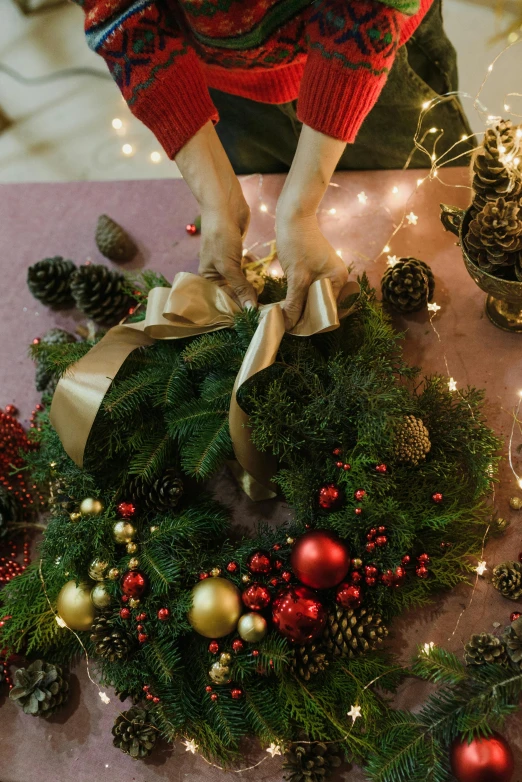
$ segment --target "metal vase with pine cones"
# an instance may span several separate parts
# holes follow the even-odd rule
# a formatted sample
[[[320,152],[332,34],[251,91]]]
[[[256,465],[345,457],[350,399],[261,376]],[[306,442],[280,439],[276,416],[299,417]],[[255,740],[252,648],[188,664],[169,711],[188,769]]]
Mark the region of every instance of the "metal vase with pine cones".
[[[465,660],[467,665],[500,664],[504,664],[507,660],[507,655],[505,646],[501,639],[494,635],[489,633],[481,633],[472,635],[469,641],[465,646]]]
[[[522,595],[522,564],[516,561],[511,562],[506,562],[499,565],[494,568],[492,574],[492,585],[505,597],[512,600],[518,600]]]
[[[381,616],[364,607],[346,610],[337,605],[327,616],[327,621],[323,636],[323,641],[327,651],[335,656],[345,656],[352,658],[373,650],[379,647],[389,632],[384,625]]]
[[[135,705],[126,712],[122,712],[116,719],[112,729],[113,745],[136,760],[148,757],[154,748],[158,732],[151,719],[148,711]]]
[[[68,682],[60,666],[40,660],[36,660],[26,668],[19,668],[14,675],[14,687],[10,690],[9,697],[23,709],[24,713],[36,716],[50,717],[67,701],[69,689]]]
[[[514,169],[507,166],[507,161],[510,156],[514,157],[518,143],[517,128],[510,120],[503,120],[494,128],[488,128],[485,133],[482,145],[477,151],[472,164],[473,180],[473,212],[480,212],[488,202],[496,201],[500,197],[511,199],[517,198],[522,193],[522,181],[516,174]]]
[[[469,224],[469,229],[465,239],[465,246],[469,256],[478,267],[489,273],[516,278],[522,281],[522,216],[520,207],[518,202],[498,198],[494,201],[488,202]]]

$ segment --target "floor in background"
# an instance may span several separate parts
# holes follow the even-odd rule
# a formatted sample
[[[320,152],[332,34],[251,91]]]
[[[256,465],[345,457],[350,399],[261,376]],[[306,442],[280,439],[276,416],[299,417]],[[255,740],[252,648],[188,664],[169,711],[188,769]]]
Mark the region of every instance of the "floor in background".
[[[0,108],[12,121],[11,127],[0,134],[0,182],[167,178],[179,175],[177,167],[166,158],[152,134],[131,115],[112,81],[85,77],[77,77],[37,86],[21,85],[0,71]],[[0,0],[2,23],[0,27],[0,63],[15,69],[26,76],[39,76],[72,66],[91,66],[104,72],[105,66],[101,59],[88,50],[83,38],[83,12],[76,6],[64,5],[40,14],[24,17],[12,0]],[[475,97],[489,65],[508,41],[490,43],[492,37],[508,24],[511,4],[505,0],[504,16],[500,20],[494,9],[495,0],[446,0],[444,10],[447,31],[459,54],[461,89]],[[497,64],[482,99],[491,115],[505,114],[504,104],[516,100],[504,97],[511,92],[522,92],[522,30],[521,45],[513,47]],[[465,105],[476,133],[484,128],[483,119],[472,110],[472,99],[465,99]],[[513,105],[513,111],[522,112]]]

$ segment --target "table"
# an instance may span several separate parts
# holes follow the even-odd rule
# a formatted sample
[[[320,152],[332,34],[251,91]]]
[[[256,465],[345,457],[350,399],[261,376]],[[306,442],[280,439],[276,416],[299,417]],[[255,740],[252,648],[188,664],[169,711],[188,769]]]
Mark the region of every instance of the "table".
[[[406,204],[407,199],[426,172],[353,172],[336,174],[319,213],[325,234],[357,273],[366,272],[374,285],[378,285],[389,255],[418,257],[431,264],[436,278],[435,301],[442,307],[432,320],[426,311],[406,318],[395,316],[395,325],[406,332],[405,351],[409,362],[423,366],[425,373],[451,374],[460,388],[469,384],[487,389],[489,422],[506,441],[511,427],[512,412],[522,385],[521,336],[501,332],[491,324],[484,313],[484,297],[466,273],[454,236],[444,232],[439,220],[439,202],[466,206],[469,198],[467,171],[453,168],[422,184]],[[140,249],[130,268],[151,267],[172,278],[178,270],[196,271],[199,238],[186,235],[185,226],[197,215],[196,205],[183,180],[161,181],[3,185],[0,190],[0,260],[2,272],[0,291],[0,334],[1,404],[16,403],[25,422],[39,397],[34,389],[34,368],[26,353],[31,340],[55,325],[72,330],[81,319],[76,313],[51,313],[32,298],[25,285],[27,267],[41,258],[58,254],[71,258],[78,264],[104,262],[93,243],[97,216],[104,211],[131,231]],[[272,759],[254,745],[245,748],[245,765],[266,758],[256,770],[228,776],[176,745],[173,749],[163,745],[149,761],[138,764],[111,746],[110,728],[121,705],[111,692],[111,704],[103,705],[82,664],[72,674],[72,698],[66,709],[48,722],[26,716],[9,701],[1,703],[0,778],[3,782],[58,779],[62,782],[160,782],[164,779],[209,782],[224,782],[237,776],[257,782],[281,780],[280,759]],[[484,578],[479,580],[475,591],[466,585],[440,597],[434,605],[398,619],[392,628],[392,647],[406,662],[422,642],[433,641],[459,652],[472,632],[493,631],[493,622],[508,623],[510,614],[518,605],[502,598]],[[273,238],[275,203],[285,178],[278,175],[261,177],[257,175],[243,178],[243,189],[252,209],[252,223],[246,244],[261,256],[267,253],[265,244]],[[516,559],[522,549],[519,515],[509,509],[508,500],[518,489],[506,461],[494,502],[499,515],[512,520],[504,537],[489,542],[484,556],[489,568],[506,559]],[[253,505],[225,475],[216,487],[217,494],[234,500],[237,520],[280,522],[291,511],[273,501]],[[402,686],[396,701],[402,708],[414,708],[426,694],[426,686],[411,681]],[[522,741],[519,718],[513,718],[505,732],[518,758],[515,780],[522,781]],[[358,782],[365,778],[359,770],[346,767],[335,778]],[[417,225],[408,223],[388,242],[402,215],[412,212],[418,217]],[[380,252],[390,242],[390,252]]]

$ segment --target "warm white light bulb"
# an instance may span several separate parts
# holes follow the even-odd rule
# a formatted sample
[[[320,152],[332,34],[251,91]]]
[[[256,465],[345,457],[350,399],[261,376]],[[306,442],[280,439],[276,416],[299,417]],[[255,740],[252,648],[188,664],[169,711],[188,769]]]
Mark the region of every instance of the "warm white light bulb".
[[[430,128],[429,132],[432,133],[432,134],[437,132],[438,130],[439,129],[435,127],[431,127],[433,128]]]
[[[336,253],[341,259],[342,257],[342,251],[343,250],[339,249],[337,251],[336,249]]]
[[[151,162],[155,163],[159,163],[161,160],[161,155],[158,151],[155,151],[151,152],[150,157]]]
[[[417,179],[417,187],[418,187],[422,184],[424,180],[422,178],[418,178],[420,179]]]
[[[499,145],[498,150],[500,154],[504,154],[506,151],[506,147],[502,145]]]
[[[508,42],[510,43],[514,43],[518,40],[519,36],[518,33],[514,32],[511,32],[508,37]]]
[[[521,488],[522,490],[522,479],[518,479],[517,483],[518,483],[519,488]]]
[[[122,151],[124,155],[129,156],[133,154],[133,148],[131,144],[125,143],[122,147]]]
[[[267,205],[263,203],[263,204],[260,205],[260,211],[266,213],[268,210]]]
[[[488,72],[492,72],[493,70],[493,66],[494,68],[493,64],[490,64],[488,67]]]
[[[436,154],[434,153],[432,153],[431,158],[432,161],[435,161],[436,159]]]
[[[389,253],[391,248],[389,247],[391,246],[387,245],[383,248],[383,252],[385,253]]]
[[[331,208],[330,210],[329,208],[329,213],[332,215],[336,214],[336,208]]]
[[[464,141],[468,139],[468,138],[467,134],[462,134],[461,137],[461,141]]]
[[[520,162],[520,158],[519,157],[515,157],[513,162],[514,162],[515,165],[518,166]]]
[[[394,194],[397,194],[399,192],[399,188],[396,186],[394,186],[392,190],[393,195]]]
[[[117,130],[122,128],[123,124],[122,120],[118,118],[114,118],[111,123],[113,128]]]
[[[508,112],[509,112],[511,107],[509,106],[511,105],[505,104],[504,105],[504,110]]]
[[[431,101],[424,101],[422,105],[422,109],[424,110],[428,109],[431,104]]]

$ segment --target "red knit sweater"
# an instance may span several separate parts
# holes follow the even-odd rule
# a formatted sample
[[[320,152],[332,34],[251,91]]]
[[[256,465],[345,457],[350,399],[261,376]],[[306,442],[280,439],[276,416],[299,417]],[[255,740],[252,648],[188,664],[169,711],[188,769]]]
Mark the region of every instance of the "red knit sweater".
[[[351,143],[377,99],[393,63],[396,51],[415,31],[433,0],[253,0],[76,0],[86,12],[86,35],[90,47],[104,57],[132,112],[151,129],[170,157],[174,157],[181,148],[208,120],[217,121],[219,116],[209,96],[208,87],[267,103],[283,103],[298,98],[298,117],[304,123],[328,135]]]

